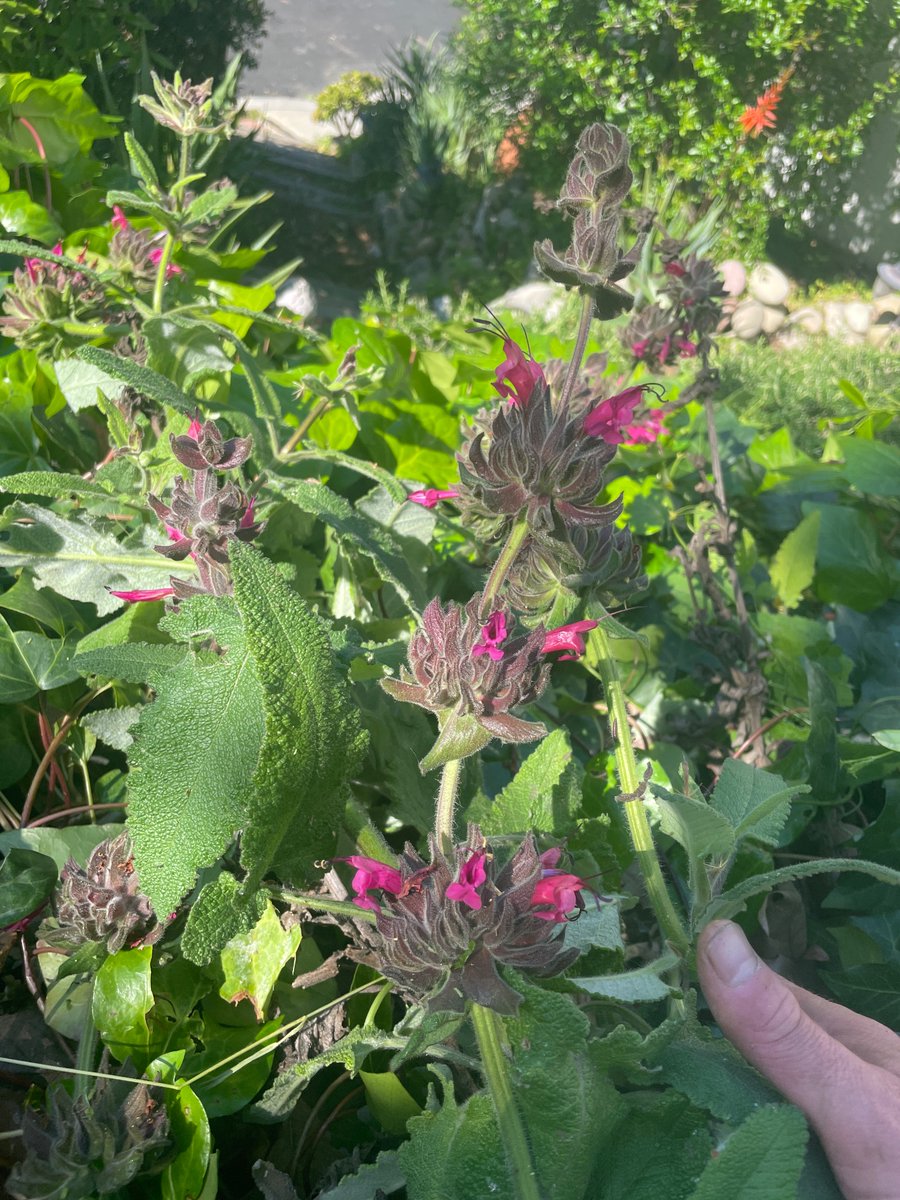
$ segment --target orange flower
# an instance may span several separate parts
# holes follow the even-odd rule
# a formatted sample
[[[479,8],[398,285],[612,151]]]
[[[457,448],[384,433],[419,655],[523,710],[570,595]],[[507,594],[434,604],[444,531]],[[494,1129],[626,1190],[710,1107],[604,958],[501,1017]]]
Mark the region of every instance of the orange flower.
[[[744,131],[754,137],[766,130],[774,127],[776,122],[775,110],[781,98],[784,82],[780,81],[757,97],[755,106],[749,106],[745,108],[739,119]]]

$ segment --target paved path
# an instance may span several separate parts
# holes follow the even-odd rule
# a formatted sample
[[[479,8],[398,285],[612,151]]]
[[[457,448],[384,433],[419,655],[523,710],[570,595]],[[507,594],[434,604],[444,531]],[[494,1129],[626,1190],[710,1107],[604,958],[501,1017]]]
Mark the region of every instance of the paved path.
[[[349,69],[376,71],[383,66],[391,49],[412,37],[427,38],[448,33],[458,23],[460,12],[450,0],[268,0],[269,14],[266,37],[257,55],[260,65],[244,76],[243,89],[246,95],[311,98]]]

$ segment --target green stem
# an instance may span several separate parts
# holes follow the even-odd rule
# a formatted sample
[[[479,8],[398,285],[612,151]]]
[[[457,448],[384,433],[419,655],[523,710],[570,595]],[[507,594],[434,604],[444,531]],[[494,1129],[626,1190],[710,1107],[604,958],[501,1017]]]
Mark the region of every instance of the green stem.
[[[689,940],[667,890],[655,848],[643,799],[623,799],[623,806],[634,851],[643,876],[649,899],[665,937],[675,950],[685,955],[689,948]],[[638,792],[641,782],[630,732],[624,692],[606,632],[600,625],[593,633],[591,640],[595,648],[599,647],[597,665],[607,700],[615,746],[616,767],[623,796],[633,796]]]
[[[582,308],[575,347],[569,365],[558,403],[562,407],[567,405],[572,395],[581,365],[589,336],[594,310],[594,299],[588,295],[583,295]]]
[[[493,566],[482,595],[481,608],[481,616],[485,620],[490,616],[494,603],[519,552],[528,536],[529,529],[526,519],[520,519],[512,527],[505,543]]]
[[[446,854],[451,852],[453,844],[453,832],[456,798],[460,778],[462,759],[454,759],[446,762],[443,767],[435,812],[435,830],[438,846]]]
[[[332,899],[320,896],[312,896],[298,893],[272,886],[266,886],[269,894],[288,903],[319,911],[333,913],[339,915],[368,921],[374,923],[376,918],[373,912],[360,908],[351,902]]]
[[[90,324],[73,321],[64,321],[52,323],[68,335],[83,337],[89,339],[106,336],[119,336],[130,331],[130,326],[126,324],[110,324],[96,323]]]
[[[518,1200],[541,1200],[541,1195],[524,1126],[514,1098],[502,1020],[494,1011],[475,1003],[471,1010],[471,1017],[484,1070],[484,1074],[493,1103],[501,1137],[507,1156],[514,1196]]]
[[[75,1070],[84,1074],[76,1074],[73,1092],[75,1100],[87,1096],[90,1090],[91,1078],[95,1062],[99,1038],[97,1029],[92,1016],[93,982],[89,986],[89,999],[77,1051]]]
[[[163,251],[158,266],[153,295],[153,313],[158,314],[163,312],[163,301],[167,269],[170,264],[175,243],[175,236],[169,231],[163,246]],[[177,178],[171,189],[172,194],[178,196],[177,209],[179,216],[183,209],[183,198],[179,190],[179,184],[188,177],[190,169],[190,141],[188,137],[182,136],[180,144],[179,166]]]

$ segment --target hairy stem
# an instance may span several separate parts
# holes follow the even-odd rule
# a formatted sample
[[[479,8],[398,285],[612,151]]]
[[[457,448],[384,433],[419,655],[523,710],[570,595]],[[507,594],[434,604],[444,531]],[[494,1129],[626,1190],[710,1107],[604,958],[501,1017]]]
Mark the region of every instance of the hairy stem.
[[[456,800],[461,770],[462,759],[454,759],[445,763],[442,770],[440,786],[436,803],[435,820],[435,830],[438,846],[446,854],[452,850],[454,820]]]
[[[154,314],[162,313],[164,292],[168,267],[171,261],[176,238],[170,231],[166,237],[158,266],[153,295],[152,309]],[[173,195],[178,195],[177,208],[180,215],[183,208],[183,198],[179,186],[187,177],[190,171],[190,139],[182,135],[180,142],[179,166],[177,179],[170,189]]]
[[[515,1103],[502,1018],[492,1010],[475,1003],[470,1012],[486,1080],[493,1104],[510,1172],[514,1197],[518,1200],[542,1200],[523,1121]]]
[[[491,571],[482,595],[481,608],[481,617],[486,620],[490,616],[495,601],[517,556],[528,536],[528,525],[526,519],[520,519],[512,527]]]
[[[89,997],[78,1047],[75,1066],[77,1071],[82,1072],[75,1077],[73,1093],[76,1100],[89,1094],[91,1086],[91,1074],[94,1067],[99,1038],[97,1029],[92,1015],[93,983],[91,980]]]
[[[592,296],[584,295],[582,301],[582,307],[575,347],[569,365],[558,403],[562,407],[568,404],[574,389],[585,351],[593,317],[594,303]]]
[[[643,876],[648,896],[666,940],[680,953],[685,954],[689,947],[689,940],[666,887],[653,839],[643,800],[637,796],[641,782],[629,726],[624,692],[606,632],[600,626],[592,634],[591,641],[599,650],[595,658],[608,703],[611,727],[615,744],[615,758],[627,824],[638,864]]]

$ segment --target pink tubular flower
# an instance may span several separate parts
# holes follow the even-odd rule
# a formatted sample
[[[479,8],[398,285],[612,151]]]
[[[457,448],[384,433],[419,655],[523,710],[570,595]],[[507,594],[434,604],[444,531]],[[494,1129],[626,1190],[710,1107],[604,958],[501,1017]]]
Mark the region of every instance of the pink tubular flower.
[[[642,385],[636,385],[603,401],[586,415],[582,429],[587,436],[599,437],[609,444],[621,444],[624,440],[623,427],[633,419],[635,409],[640,402],[644,389]]]
[[[534,910],[533,915],[540,919],[561,923],[570,919],[569,914],[576,910],[580,912],[584,910],[584,900],[580,893],[588,886],[579,876],[550,870],[537,884],[531,898],[531,904]]]
[[[545,637],[541,652],[545,654],[561,651],[566,651],[561,657],[559,661],[573,660],[583,654],[585,650],[585,644],[583,634],[597,627],[598,622],[593,620],[584,620],[562,626],[548,632]]]
[[[118,591],[110,589],[110,594],[116,597],[129,602],[145,602],[158,600],[175,594],[173,587],[163,587],[154,589],[135,589],[128,591]]]
[[[563,847],[553,847],[543,852],[539,857],[544,872],[549,872],[555,869],[563,853]]]
[[[485,860],[486,856],[484,852],[474,852],[460,869],[459,879],[448,886],[446,892],[446,898],[462,903],[476,911],[482,908],[482,900],[476,889],[480,887],[486,880]]]
[[[686,339],[682,339],[677,342],[680,357],[685,358],[691,358],[696,356],[698,351],[697,345],[692,341]]]
[[[499,610],[491,615],[486,625],[481,628],[480,639],[472,648],[472,653],[475,657],[486,653],[493,661],[501,661],[505,654],[499,645],[508,637],[505,614]]]
[[[643,339],[636,342],[631,345],[631,351],[635,358],[640,360],[646,355],[649,345],[649,339]]]
[[[661,409],[649,413],[645,421],[628,426],[625,431],[627,435],[624,445],[629,446],[655,443],[661,435],[667,432],[664,422],[664,415]]]
[[[254,524],[254,513],[256,497],[251,497],[248,502],[247,507],[244,514],[239,521],[239,529],[245,529]]]
[[[680,279],[686,274],[685,269],[678,261],[672,261],[667,263],[666,263],[663,269],[665,273]]]
[[[202,424],[197,418],[193,418],[185,435],[195,440],[198,439],[202,431]]]
[[[130,228],[130,224],[122,208],[117,205],[113,205],[113,216],[110,223],[115,230],[123,232]]]
[[[513,405],[520,404],[525,407],[536,385],[545,382],[545,376],[541,367],[534,358],[528,355],[510,338],[506,338],[502,344],[507,358],[496,368],[494,386],[502,398],[509,398]]]
[[[456,498],[460,493],[454,489],[442,489],[429,488],[419,490],[409,493],[406,499],[429,509],[435,507],[439,501]]]
[[[177,275],[183,274],[183,268],[174,263],[170,262],[166,266],[165,278],[168,280]],[[158,266],[163,256],[163,247],[156,247],[149,252],[148,258],[151,264]]]
[[[380,905],[367,894],[370,890],[377,889],[398,896],[402,888],[400,872],[384,863],[364,856],[354,855],[334,860],[348,863],[357,869],[351,884],[354,894],[353,903],[358,907],[380,913]]]

